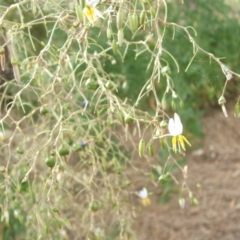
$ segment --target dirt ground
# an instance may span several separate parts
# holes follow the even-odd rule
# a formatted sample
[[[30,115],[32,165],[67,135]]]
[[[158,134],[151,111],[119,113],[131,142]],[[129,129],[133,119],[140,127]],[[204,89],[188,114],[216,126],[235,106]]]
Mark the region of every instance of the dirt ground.
[[[137,214],[135,224],[135,230],[137,234],[137,240],[147,240],[151,239],[156,240],[220,240],[218,239],[231,240],[240,239],[240,193],[239,189],[240,183],[240,118],[233,118],[233,103],[228,110],[229,117],[225,118],[220,108],[209,114],[203,118],[205,138],[203,140],[203,147],[192,151],[187,154],[188,163],[188,177],[187,181],[193,193],[197,198],[199,202],[199,206],[193,206],[188,202],[186,202],[185,208],[181,209],[178,202],[179,194],[173,195],[170,201],[164,205],[160,205],[157,200],[157,196],[151,196],[152,204]],[[196,183],[201,183],[201,190],[197,190]]]

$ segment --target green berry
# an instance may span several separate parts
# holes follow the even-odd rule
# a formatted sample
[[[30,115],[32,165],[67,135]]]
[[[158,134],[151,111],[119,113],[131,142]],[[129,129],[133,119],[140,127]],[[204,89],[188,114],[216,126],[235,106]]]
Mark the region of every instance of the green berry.
[[[53,168],[54,167],[56,163],[56,159],[53,157],[48,157],[47,159],[46,157],[45,163],[48,167]]]
[[[41,115],[45,115],[49,112],[48,108],[44,107],[41,107],[40,109],[40,113]]]
[[[60,148],[58,152],[60,156],[65,156],[69,154],[70,152],[68,148],[64,147],[63,147],[61,148]]]

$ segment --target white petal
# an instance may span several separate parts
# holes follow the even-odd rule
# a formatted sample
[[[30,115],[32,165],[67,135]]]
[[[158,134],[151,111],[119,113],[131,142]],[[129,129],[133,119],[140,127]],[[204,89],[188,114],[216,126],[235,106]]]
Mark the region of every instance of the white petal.
[[[86,4],[85,2],[86,6],[94,7],[98,4],[100,0],[86,0]]]
[[[141,191],[137,192],[137,194],[140,198],[144,199],[148,197],[148,193],[146,188],[143,188]]]
[[[95,13],[97,17],[104,18],[102,14],[99,10],[95,9]]]
[[[175,112],[174,117],[175,128],[177,135],[181,135],[183,131],[183,126],[180,119],[179,115],[176,113]]]
[[[175,136],[175,126],[174,121],[171,117],[168,124],[168,129],[170,134],[174,136]]]

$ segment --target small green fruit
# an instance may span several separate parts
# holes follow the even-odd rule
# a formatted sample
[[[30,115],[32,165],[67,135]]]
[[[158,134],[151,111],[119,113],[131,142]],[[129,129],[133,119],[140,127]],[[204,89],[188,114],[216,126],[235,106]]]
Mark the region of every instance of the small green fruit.
[[[22,155],[23,153],[24,155],[24,150],[23,149],[18,147],[16,151],[17,153]]]
[[[44,107],[41,107],[40,109],[40,113],[41,115],[45,115],[49,112],[48,108]]]
[[[63,147],[61,148],[60,148],[58,152],[60,156],[65,156],[69,154],[70,152],[68,148],[64,147]]]
[[[54,207],[53,209],[52,207],[52,211],[55,212],[59,212],[59,210],[58,209]]]
[[[87,80],[85,84],[86,88],[89,90],[95,90],[99,87],[98,83],[94,80],[90,78],[88,79]]]
[[[152,143],[151,142],[148,146],[148,151],[150,156],[154,156],[154,148]]]
[[[125,123],[127,123],[128,124],[133,122],[134,121],[132,117],[130,115],[126,115],[124,119]]]
[[[47,159],[46,157],[45,163],[48,167],[53,168],[54,167],[56,163],[56,159],[53,157],[48,157]]]
[[[94,212],[98,211],[100,207],[99,203],[95,202],[93,202],[91,206],[91,210]]]
[[[74,145],[73,150],[76,152],[78,152],[84,149],[83,148],[81,145],[77,144],[78,145]]]
[[[145,142],[142,138],[139,143],[139,156],[141,159],[144,155],[145,149]]]
[[[27,179],[23,179],[20,185],[20,191],[21,193],[27,191],[28,187],[29,187],[29,183]]]
[[[110,90],[114,88],[115,86],[113,82],[112,81],[108,81],[105,85],[106,89],[109,89]]]

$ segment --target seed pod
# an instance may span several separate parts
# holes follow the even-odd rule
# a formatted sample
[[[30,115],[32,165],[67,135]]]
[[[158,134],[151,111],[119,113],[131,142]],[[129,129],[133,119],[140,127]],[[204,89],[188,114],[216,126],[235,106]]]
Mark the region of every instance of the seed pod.
[[[82,15],[83,7],[81,5],[77,4],[75,5],[75,9],[78,21],[81,22],[83,22],[83,13]]]
[[[110,27],[108,27],[107,30],[107,38],[110,40],[112,36],[112,31]]]
[[[37,9],[35,1],[31,1],[31,10],[33,15],[35,16],[35,15],[37,11]]]
[[[117,14],[117,20],[116,18],[117,24],[117,28],[118,30],[122,29],[123,19],[123,14],[121,10],[121,8],[120,8]]]
[[[0,47],[0,66],[3,72],[4,71],[5,71],[6,64],[5,49],[2,47]]]
[[[137,31],[138,27],[138,16],[135,12],[132,16],[133,28],[133,32]]]
[[[112,44],[112,49],[114,54],[118,53],[117,52],[117,44],[115,39],[113,39]]]
[[[134,33],[138,28],[138,17],[136,13],[132,14],[129,13],[128,18],[129,27],[132,33]]]
[[[167,102],[165,98],[165,96],[162,100],[162,109],[165,110],[166,110],[167,106]]]
[[[152,7],[150,7],[150,13],[153,19],[156,17],[156,12],[154,8]]]
[[[142,138],[139,143],[139,156],[142,158],[144,156],[145,148],[145,142]]]
[[[194,197],[191,197],[191,202],[192,206],[197,206],[199,204],[198,200]]]
[[[176,109],[176,105],[174,100],[172,100],[171,105],[173,110],[175,111]]]
[[[180,107],[183,109],[184,107],[184,103],[181,99],[180,103]]]
[[[146,16],[146,11],[144,10],[143,9],[140,15],[140,25],[144,25],[145,24]]]
[[[160,145],[164,150],[166,148],[166,144],[165,139],[161,138],[160,139]]]
[[[12,67],[14,76],[17,82],[20,82],[20,74],[18,65],[18,61],[17,58],[12,57],[11,60]]]
[[[121,46],[122,46],[124,38],[124,36],[123,29],[119,29],[118,32],[118,45]]]
[[[151,142],[148,146],[148,151],[150,156],[154,156],[154,148],[152,143]]]
[[[128,17],[128,24],[131,31],[132,31],[133,27],[132,16],[129,12]]]
[[[240,111],[240,107],[239,103],[236,103],[234,109],[234,116],[237,118],[239,115]]]

